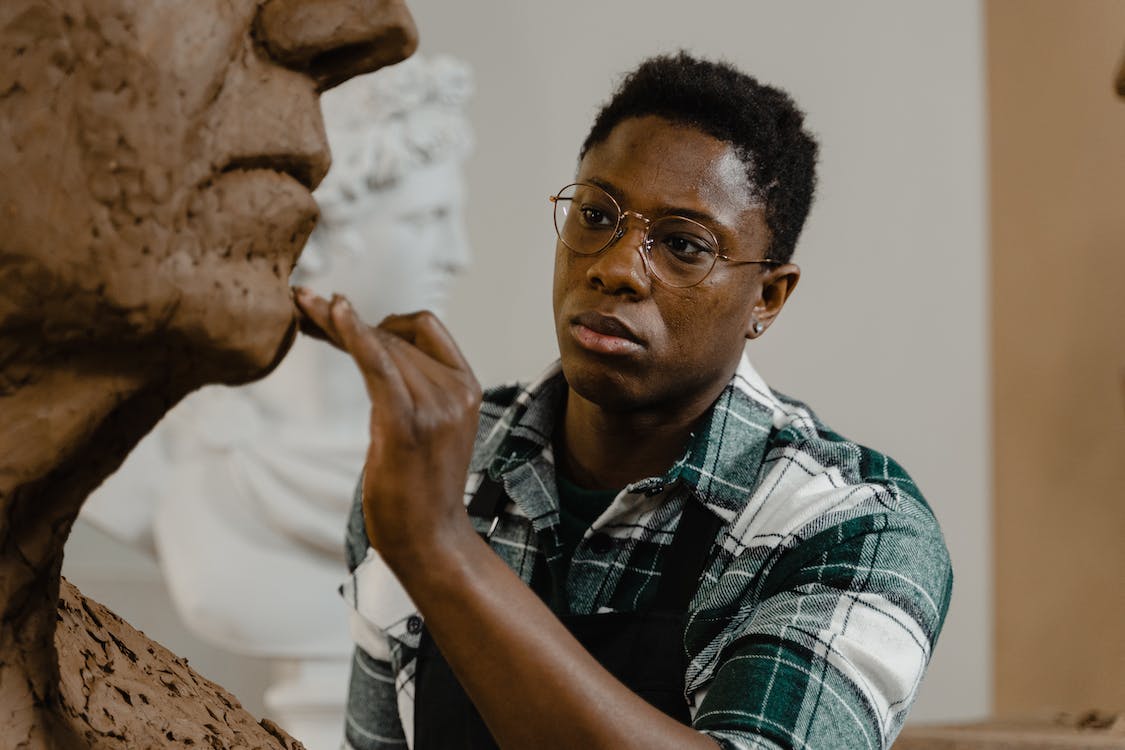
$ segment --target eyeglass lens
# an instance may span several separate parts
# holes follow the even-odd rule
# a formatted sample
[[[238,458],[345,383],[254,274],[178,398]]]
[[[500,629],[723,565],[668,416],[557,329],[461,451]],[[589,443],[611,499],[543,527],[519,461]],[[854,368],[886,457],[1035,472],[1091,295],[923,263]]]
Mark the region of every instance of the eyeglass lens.
[[[644,249],[651,272],[663,282],[676,287],[690,286],[703,281],[715,264],[718,245],[712,232],[696,221],[678,216],[666,216],[655,220],[649,225]],[[591,255],[599,253],[624,234],[623,218],[618,204],[606,191],[594,185],[576,184],[565,187],[555,199],[554,219],[557,232],[565,245],[578,254]]]

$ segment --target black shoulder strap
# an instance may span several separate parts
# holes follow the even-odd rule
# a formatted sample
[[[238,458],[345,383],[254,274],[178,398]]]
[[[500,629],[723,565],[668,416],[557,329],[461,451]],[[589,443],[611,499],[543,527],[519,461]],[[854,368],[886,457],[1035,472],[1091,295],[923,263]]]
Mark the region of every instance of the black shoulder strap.
[[[506,493],[502,485],[494,479],[486,471],[480,486],[466,508],[469,515],[491,520],[500,515],[508,500]]]
[[[696,499],[688,497],[675,535],[665,554],[658,588],[653,607],[658,610],[686,611],[699,586],[709,554],[722,521]]]

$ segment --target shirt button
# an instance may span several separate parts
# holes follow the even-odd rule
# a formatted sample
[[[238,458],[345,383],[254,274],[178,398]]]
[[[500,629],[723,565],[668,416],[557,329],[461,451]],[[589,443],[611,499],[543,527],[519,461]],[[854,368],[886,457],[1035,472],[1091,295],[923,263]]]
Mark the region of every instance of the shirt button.
[[[421,632],[424,624],[422,618],[417,615],[412,615],[407,619],[406,628],[409,634],[417,634]]]
[[[610,551],[612,544],[610,537],[605,534],[600,533],[592,536],[589,541],[590,549],[596,554],[603,555]]]

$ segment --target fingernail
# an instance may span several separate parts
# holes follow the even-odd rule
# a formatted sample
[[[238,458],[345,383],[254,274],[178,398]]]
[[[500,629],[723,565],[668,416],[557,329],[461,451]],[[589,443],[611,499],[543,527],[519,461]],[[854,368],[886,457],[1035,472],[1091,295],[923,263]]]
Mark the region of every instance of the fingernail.
[[[333,306],[339,305],[343,312],[350,315],[354,315],[354,310],[346,297],[341,295],[334,295]]]

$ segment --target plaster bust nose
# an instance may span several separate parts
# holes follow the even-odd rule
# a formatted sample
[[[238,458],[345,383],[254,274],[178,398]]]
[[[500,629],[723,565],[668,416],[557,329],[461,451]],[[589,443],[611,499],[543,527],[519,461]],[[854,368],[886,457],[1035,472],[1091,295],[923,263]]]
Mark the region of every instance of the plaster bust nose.
[[[352,77],[404,60],[414,52],[418,43],[418,34],[412,17],[403,0],[267,0],[259,12],[256,23],[256,34],[274,59],[287,67],[307,73],[316,81],[319,90],[324,91]]]

